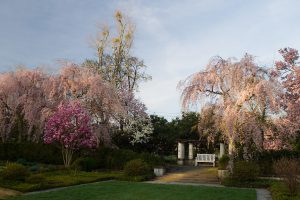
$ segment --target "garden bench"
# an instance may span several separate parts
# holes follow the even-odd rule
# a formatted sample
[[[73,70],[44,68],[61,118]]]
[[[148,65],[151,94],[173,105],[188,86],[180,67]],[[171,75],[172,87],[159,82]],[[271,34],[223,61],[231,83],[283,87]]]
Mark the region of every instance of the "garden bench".
[[[215,154],[197,154],[196,158],[195,159],[195,166],[199,165],[197,164],[201,162],[204,163],[212,163],[215,168]]]

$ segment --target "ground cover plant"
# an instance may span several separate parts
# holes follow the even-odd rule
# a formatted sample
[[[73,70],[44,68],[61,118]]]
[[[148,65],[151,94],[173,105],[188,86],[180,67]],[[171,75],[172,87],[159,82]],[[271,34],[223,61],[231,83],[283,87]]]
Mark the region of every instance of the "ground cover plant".
[[[275,200],[299,200],[300,198],[300,189],[298,186],[297,191],[297,193],[293,195],[291,195],[289,190],[287,186],[282,182],[273,182],[270,187],[270,190],[272,195],[272,199]]]
[[[256,195],[255,190],[251,189],[222,188],[214,187],[197,186],[177,185],[170,185],[128,182],[110,181],[108,182],[104,182],[85,185],[76,186],[56,191],[23,196],[17,197],[12,199],[19,200],[35,200],[42,199],[61,200],[59,199],[72,200],[82,199],[89,200],[123,200],[127,199],[134,200],[141,200],[139,199],[148,200],[160,200],[164,199],[181,200],[203,199],[204,200],[220,199],[243,200],[252,200],[256,199]]]

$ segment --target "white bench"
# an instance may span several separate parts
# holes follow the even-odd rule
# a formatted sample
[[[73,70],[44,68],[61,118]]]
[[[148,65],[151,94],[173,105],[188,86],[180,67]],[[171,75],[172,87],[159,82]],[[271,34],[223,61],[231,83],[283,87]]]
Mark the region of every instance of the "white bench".
[[[201,162],[208,163],[213,163],[214,168],[215,166],[215,156],[216,158],[215,154],[197,154],[196,158],[195,159],[195,166],[199,165],[197,164]]]

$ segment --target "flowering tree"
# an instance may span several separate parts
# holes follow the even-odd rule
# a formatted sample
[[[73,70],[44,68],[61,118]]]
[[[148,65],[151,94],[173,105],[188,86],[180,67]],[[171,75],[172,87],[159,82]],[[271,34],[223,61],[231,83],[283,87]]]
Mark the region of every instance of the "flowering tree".
[[[123,109],[121,105],[116,91],[111,84],[103,80],[99,74],[94,70],[67,63],[63,65],[60,74],[49,75],[38,69],[20,69],[13,72],[0,73],[0,116],[1,140],[5,142],[13,140],[19,142],[23,140],[37,142],[41,139],[44,128],[44,123],[49,116],[53,114],[59,105],[65,101],[74,100],[80,101],[82,105],[92,118],[94,132],[96,133],[103,143],[110,144],[109,130],[111,121],[117,116],[122,115]],[[12,128],[19,130],[17,135],[12,134]]]
[[[84,147],[87,148],[91,148],[96,147],[97,143],[97,138],[92,132],[91,119],[85,110],[81,106],[79,102],[69,102],[71,103],[59,105],[58,109],[48,120],[45,127],[44,142],[47,144],[56,144],[60,146],[62,151],[63,160],[65,167],[69,167],[71,163],[74,151]]]
[[[285,90],[284,96],[282,104],[287,114],[288,119],[292,122],[299,124],[300,124],[300,69],[299,54],[297,50],[292,48],[283,48],[285,49],[280,49],[279,52],[282,56],[284,60],[282,61],[277,61],[275,64],[276,68],[275,75],[277,75],[280,79]]]
[[[277,134],[273,135],[273,140],[269,141],[266,145],[267,148],[277,149],[280,147],[284,147],[289,148],[290,146],[291,140],[295,139],[300,129],[300,69],[299,54],[297,50],[292,48],[287,47],[279,50],[279,53],[282,55],[283,59],[282,61],[275,61],[275,69],[272,74],[276,78],[278,78],[284,89],[281,95],[281,99],[280,104],[284,112],[283,116],[280,119],[276,120],[276,124]]]
[[[57,101],[50,103],[48,96],[44,89],[47,84],[48,86],[49,76],[38,69],[31,70],[27,69],[19,69],[14,72],[6,72],[0,74],[0,121],[1,139],[3,143],[11,140],[18,141],[24,140],[31,141],[39,141],[41,134],[42,136],[44,122],[50,110],[57,106]],[[13,126],[17,127],[18,135],[16,136],[11,135],[11,130]]]
[[[229,154],[233,155],[235,151],[236,143],[243,144],[255,142],[257,148],[262,150],[266,131],[269,127],[269,122],[270,116],[275,114],[279,111],[278,100],[278,93],[281,91],[278,83],[272,78],[267,70],[256,65],[252,56],[246,54],[241,60],[237,61],[230,59],[225,60],[220,57],[214,57],[208,64],[205,70],[192,75],[185,80],[179,83],[179,86],[182,90],[182,102],[183,108],[188,109],[190,105],[196,104],[202,100],[209,102],[210,104],[218,106],[221,118],[219,126],[222,130],[222,133],[229,146]]]
[[[72,63],[66,63],[58,79],[58,84],[55,84],[57,95],[63,95],[63,99],[78,100],[91,116],[94,130],[101,142],[107,145],[111,145],[111,140],[110,129],[112,124],[118,116],[124,115],[124,109],[121,104],[116,90],[114,86],[110,83],[102,79],[101,75],[97,73],[94,69],[82,67]]]

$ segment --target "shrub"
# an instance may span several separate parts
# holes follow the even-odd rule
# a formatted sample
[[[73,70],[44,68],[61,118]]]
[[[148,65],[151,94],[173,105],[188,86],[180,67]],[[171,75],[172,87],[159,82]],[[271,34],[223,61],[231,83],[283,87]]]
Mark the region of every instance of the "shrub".
[[[36,184],[41,184],[45,183],[46,179],[45,176],[44,176],[41,174],[32,174],[34,175],[30,175],[27,179],[26,177],[26,181],[27,183]]]
[[[7,163],[5,168],[3,169],[2,174],[3,178],[9,180],[25,180],[25,179],[29,174],[29,173],[26,167],[20,164],[16,163]]]
[[[299,162],[293,159],[283,158],[274,163],[274,168],[275,172],[278,176],[283,178],[284,182],[287,187],[289,191],[290,195],[295,195],[297,190],[298,183],[297,180],[297,176],[299,173]]]
[[[139,158],[146,162],[151,168],[155,167],[156,166],[164,166],[165,164],[164,159],[156,155],[148,153],[141,153],[139,156]]]
[[[151,171],[151,170],[147,163],[146,163],[141,159],[134,159],[136,160],[132,160],[125,164],[124,171],[127,176],[141,176],[149,174]]]
[[[74,169],[82,171],[87,171],[87,172],[97,169],[97,163],[95,159],[90,157],[85,157],[83,158],[79,158],[76,160],[74,162],[72,166]]]
[[[28,170],[31,172],[39,172],[40,170],[40,166],[38,165],[35,165],[28,167]]]
[[[223,155],[219,160],[218,165],[219,163],[219,169],[221,170],[225,170],[227,167],[230,159],[229,156],[225,155]]]
[[[259,174],[259,169],[258,165],[252,162],[244,161],[238,161],[234,163],[233,172],[233,178],[238,180],[241,181],[251,181],[257,179],[257,178]]]
[[[274,166],[274,162],[281,159],[282,158],[299,159],[300,157],[300,153],[299,151],[283,150],[279,150],[275,151],[273,150],[269,150],[267,151],[263,151],[258,154],[257,159],[257,164],[258,164],[260,169],[261,175],[266,176],[270,176],[275,174],[273,167]]]

